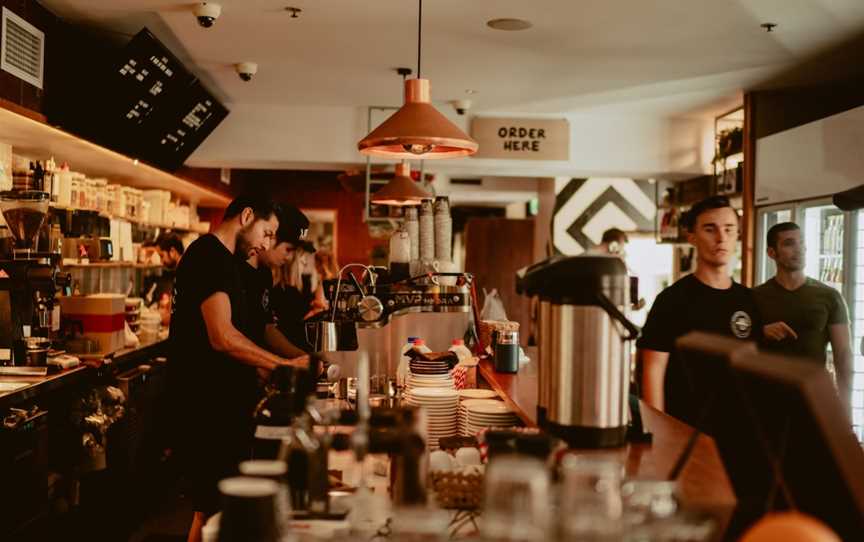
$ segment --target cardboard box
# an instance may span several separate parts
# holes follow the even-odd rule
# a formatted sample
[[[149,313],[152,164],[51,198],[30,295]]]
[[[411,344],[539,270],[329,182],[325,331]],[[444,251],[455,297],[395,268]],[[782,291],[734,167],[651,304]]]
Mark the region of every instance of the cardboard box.
[[[125,296],[118,294],[95,294],[87,296],[72,296],[60,298],[61,318],[64,326],[69,326],[83,330],[83,337],[94,339],[99,345],[98,355],[107,355],[123,348],[125,343],[124,337],[125,321]]]

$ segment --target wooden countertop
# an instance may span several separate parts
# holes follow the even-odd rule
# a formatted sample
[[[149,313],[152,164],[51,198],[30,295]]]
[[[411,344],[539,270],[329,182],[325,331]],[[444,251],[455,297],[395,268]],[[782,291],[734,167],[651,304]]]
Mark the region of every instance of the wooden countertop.
[[[640,402],[644,426],[654,436],[651,444],[633,443],[618,449],[606,450],[580,450],[580,453],[604,455],[620,458],[625,465],[627,477],[654,480],[666,479],[693,431],[691,427]],[[726,524],[737,502],[713,439],[700,434],[693,452],[679,478],[679,496],[686,507],[709,511]],[[536,426],[537,383],[536,362],[537,351],[533,348],[526,348],[526,352],[532,360],[527,366],[523,366],[517,374],[496,373],[490,360],[480,360],[479,374],[489,385],[513,410],[527,426]]]

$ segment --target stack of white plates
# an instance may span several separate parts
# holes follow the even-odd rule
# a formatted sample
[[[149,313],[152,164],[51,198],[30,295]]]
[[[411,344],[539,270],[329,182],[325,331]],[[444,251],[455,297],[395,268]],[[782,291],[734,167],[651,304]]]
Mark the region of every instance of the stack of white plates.
[[[425,410],[427,423],[427,446],[433,450],[438,448],[438,442],[440,438],[457,435],[457,417],[458,395],[454,389],[445,387],[441,388],[428,387],[424,388],[415,388],[409,391],[406,399],[408,404],[421,407]]]
[[[444,388],[455,389],[455,382],[451,374],[447,373],[434,375],[422,375],[411,373],[410,372],[406,386],[409,391],[418,388]]]
[[[492,428],[508,428],[518,425],[518,418],[503,401],[488,399],[468,399],[462,401],[460,405],[459,428],[461,435],[475,435],[483,429]]]
[[[460,400],[479,399],[496,399],[498,396],[496,392],[492,390],[484,389],[463,389],[458,391],[459,396]]]

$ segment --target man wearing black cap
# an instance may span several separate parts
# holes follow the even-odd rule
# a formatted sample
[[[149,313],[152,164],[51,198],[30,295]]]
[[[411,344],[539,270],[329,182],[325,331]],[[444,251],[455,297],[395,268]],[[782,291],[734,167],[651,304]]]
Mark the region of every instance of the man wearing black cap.
[[[267,250],[252,255],[243,267],[250,310],[252,339],[256,344],[277,354],[289,357],[302,356],[305,352],[289,340],[279,331],[274,317],[272,304],[273,274],[282,268],[287,263],[297,247],[306,242],[304,238],[309,226],[308,218],[292,204],[282,204],[278,213],[280,223],[273,245]]]

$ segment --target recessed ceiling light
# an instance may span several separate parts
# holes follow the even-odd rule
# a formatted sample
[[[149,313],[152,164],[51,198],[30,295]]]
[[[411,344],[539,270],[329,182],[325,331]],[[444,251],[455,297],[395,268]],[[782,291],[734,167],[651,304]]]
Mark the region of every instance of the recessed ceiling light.
[[[486,23],[488,27],[498,30],[509,31],[519,31],[528,29],[533,26],[531,22],[521,19],[505,18],[491,20]]]
[[[467,89],[466,88],[465,93],[469,95],[473,95],[478,93],[478,91],[474,89]]]

